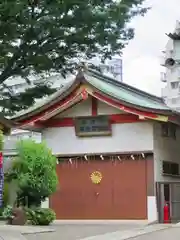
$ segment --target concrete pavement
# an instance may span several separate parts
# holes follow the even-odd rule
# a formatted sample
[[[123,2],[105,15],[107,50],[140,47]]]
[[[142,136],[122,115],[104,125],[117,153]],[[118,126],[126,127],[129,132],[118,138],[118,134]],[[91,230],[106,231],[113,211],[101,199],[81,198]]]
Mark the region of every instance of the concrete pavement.
[[[80,239],[83,240],[120,240],[133,239],[138,236],[141,236],[143,240],[147,234],[148,235],[152,233],[161,231],[166,230],[173,227],[171,226],[173,225],[165,225],[157,224],[155,225],[145,226],[138,228],[136,228],[128,230],[122,231],[118,231],[101,235],[97,236],[93,236],[86,238]]]
[[[48,239],[54,240],[58,239],[69,240],[79,240],[88,237],[96,235],[97,236],[105,234],[112,233],[116,231],[123,231],[128,230],[139,227],[143,227],[145,225],[136,221],[136,222],[131,223],[133,222],[113,221],[59,221],[54,223],[51,227],[51,228],[55,229],[55,232],[51,233],[35,234],[29,234],[25,235],[28,240],[37,240],[35,239],[42,240],[50,240]]]
[[[65,224],[61,223],[62,224],[56,224],[52,226],[56,231],[52,233],[34,234],[23,235],[29,240],[50,240],[48,239],[54,240],[58,239],[69,240],[123,240],[131,238],[135,238],[137,236],[144,236],[151,233],[155,231],[161,231],[168,228],[172,227],[172,225],[142,225],[135,223],[134,224],[130,223],[116,223],[119,221],[113,222],[115,223],[110,222],[109,225],[105,220],[103,225],[103,221],[100,225],[98,222],[89,224],[85,223],[79,224],[78,223],[72,224],[67,224],[67,221]]]
[[[2,232],[0,232],[0,240],[26,240],[26,239],[21,233],[9,231],[8,232],[4,231]]]
[[[162,239],[167,240],[170,238],[174,240],[179,240],[180,232],[180,226],[178,225],[165,224],[165,225],[160,224],[152,225],[132,223],[108,223],[104,220],[104,224],[94,223],[84,223],[68,224],[67,222],[63,224],[63,222],[58,224],[56,223],[51,226],[47,227],[23,226],[18,226],[0,225],[0,240],[37,240],[55,240],[59,239],[68,240],[124,240],[128,239],[143,240],[156,240]]]
[[[179,227],[175,227],[174,225],[174,227],[155,232],[142,236],[138,236],[132,239],[135,240],[161,240],[159,239],[166,240],[179,240],[180,238],[180,225]]]
[[[51,228],[47,228],[49,227],[44,228],[33,226],[18,226],[6,225],[0,224],[0,240],[26,240],[26,236],[25,238],[24,234],[30,234],[43,233],[52,232],[55,231]]]

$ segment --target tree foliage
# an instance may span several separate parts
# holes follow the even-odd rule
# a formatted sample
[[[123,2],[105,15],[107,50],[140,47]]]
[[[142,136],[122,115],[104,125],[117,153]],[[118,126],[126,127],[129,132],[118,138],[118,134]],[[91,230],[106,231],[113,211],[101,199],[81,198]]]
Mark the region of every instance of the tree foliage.
[[[4,150],[3,149],[4,143],[4,137],[3,132],[4,131],[0,130],[0,151]]]
[[[39,206],[41,203],[43,201],[53,193],[56,191],[58,181],[56,173],[56,157],[53,156],[50,150],[46,147],[45,143],[37,143],[32,140],[23,140],[18,143],[17,148],[18,157],[15,159],[12,167],[6,175],[6,179],[10,181],[16,180],[18,185],[18,202],[24,205],[33,206]]]
[[[123,49],[128,42],[134,35],[134,30],[126,25],[135,15],[144,15],[148,9],[142,7],[144,0],[72,0],[5,0],[0,2],[0,87],[7,89],[5,96],[2,97],[0,104],[8,109],[12,107],[13,111],[19,110],[23,104],[23,108],[31,105],[33,101],[28,101],[28,91],[25,99],[18,94],[17,95],[8,90],[6,83],[7,78],[13,81],[15,76],[20,76],[30,83],[31,81],[31,76],[40,76],[44,77],[48,74],[51,74],[59,72],[64,76],[75,69],[79,60],[86,59],[90,59],[98,55],[102,61],[116,54],[121,54]],[[34,87],[34,91],[37,98],[39,97],[37,92],[38,88]],[[44,94],[50,94],[45,87]]]

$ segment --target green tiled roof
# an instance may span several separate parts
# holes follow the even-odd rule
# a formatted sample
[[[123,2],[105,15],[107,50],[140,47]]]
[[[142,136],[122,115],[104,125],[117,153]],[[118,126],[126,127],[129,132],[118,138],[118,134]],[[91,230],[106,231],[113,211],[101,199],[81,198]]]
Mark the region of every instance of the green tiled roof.
[[[56,99],[62,95],[60,94],[62,94],[73,85],[74,81],[74,78],[73,80],[66,83],[62,86],[63,87],[59,89],[59,90],[48,97],[47,96],[44,100],[40,101],[29,108],[25,110],[20,111],[14,116],[10,118],[13,119],[17,118],[34,111],[41,108],[42,107],[48,104]]]
[[[103,75],[98,72],[88,69],[83,71],[83,76],[79,78],[77,77],[77,80],[81,81],[82,79],[88,83],[99,91],[115,99],[123,102],[129,104],[131,104],[137,107],[144,108],[154,111],[163,111],[168,112],[166,111],[172,112],[171,109],[167,107],[161,98],[150,94],[135,88],[124,83],[119,82],[111,78],[107,77]],[[60,98],[61,98],[62,94],[67,93],[70,88],[72,87],[76,80],[76,79],[72,79],[72,81],[65,83],[63,87],[49,97],[42,101],[37,103],[28,109],[21,111],[10,119],[15,119],[20,118],[28,114],[33,114],[33,112],[38,112],[48,104],[49,104]]]
[[[100,75],[98,77],[98,73],[96,73],[92,71],[88,71],[88,72],[84,74],[85,79],[93,86],[104,93],[118,100],[134,105],[145,108],[149,108],[153,110],[171,110],[163,103],[162,99],[157,97],[141,91],[135,88],[131,87],[126,84],[118,82],[114,80]]]

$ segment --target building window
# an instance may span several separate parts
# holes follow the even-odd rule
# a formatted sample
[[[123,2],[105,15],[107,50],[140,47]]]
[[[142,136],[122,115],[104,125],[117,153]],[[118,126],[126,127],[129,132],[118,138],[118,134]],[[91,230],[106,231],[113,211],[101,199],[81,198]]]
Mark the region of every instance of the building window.
[[[174,139],[176,139],[176,125],[174,124],[170,124],[169,129],[169,136]]]
[[[162,136],[164,137],[168,137],[168,124],[164,123],[162,125],[161,123]]]
[[[176,176],[179,175],[179,165],[180,164],[171,162],[165,161],[163,161],[163,174],[174,175]]]
[[[179,82],[177,81],[175,82],[171,82],[171,88],[173,89],[177,89],[179,86]]]
[[[176,139],[176,135],[177,127],[175,124],[171,123],[164,123],[161,125],[162,135],[164,137],[169,137],[175,139]]]
[[[177,104],[178,102],[178,98],[176,97],[171,99],[171,104]]]

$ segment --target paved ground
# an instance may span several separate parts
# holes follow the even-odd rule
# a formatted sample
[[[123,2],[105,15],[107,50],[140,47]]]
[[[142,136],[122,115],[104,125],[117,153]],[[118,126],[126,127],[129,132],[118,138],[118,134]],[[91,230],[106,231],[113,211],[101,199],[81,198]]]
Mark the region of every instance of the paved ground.
[[[161,240],[159,239],[168,240],[180,240],[180,225],[164,225],[160,224],[154,225],[136,224],[128,223],[105,223],[107,224],[97,223],[88,223],[72,224],[68,223],[60,224],[54,224],[53,226],[47,227],[20,226],[14,226],[0,225],[0,240],[62,240],[123,240],[127,239],[140,240]],[[22,233],[23,235],[19,234]]]
[[[176,228],[178,227],[174,227],[172,228],[171,228],[155,232],[142,236],[136,237],[132,239],[135,240],[162,240],[160,239],[165,240],[179,240],[180,238],[180,227]]]
[[[47,233],[33,234],[23,235],[29,240],[50,240],[48,239],[55,240],[59,239],[66,240],[78,240],[92,236],[96,235],[100,235],[113,232],[120,231],[130,230],[136,228],[142,227],[144,225],[138,224],[129,223],[127,224],[115,223],[105,224],[101,224],[95,223],[97,224],[56,224],[51,227],[56,230],[54,231],[56,232]]]
[[[9,231],[8,232],[4,231],[2,232],[0,232],[0,240],[26,240],[26,238],[22,235],[20,233]]]
[[[157,230],[157,231],[145,233],[144,229],[144,227],[140,228],[139,235],[141,231],[142,236],[134,237],[132,234],[133,231],[135,231],[134,226],[125,226],[94,225],[96,226],[90,225],[81,225],[83,226],[71,225],[65,226],[61,225],[61,226],[56,227],[57,232],[55,233],[45,233],[34,235],[26,235],[27,240],[49,240],[49,239],[53,240],[57,239],[68,240],[75,240],[79,239],[84,240],[96,240],[94,239],[103,240],[123,240],[127,239],[140,240],[161,240],[159,239],[166,240],[179,240],[180,238],[180,226],[178,227],[172,227],[170,226],[165,229],[164,230],[162,226],[156,226]],[[94,237],[89,237],[95,234],[101,234]],[[155,227],[149,227],[147,228],[151,230]],[[131,233],[129,237],[128,236],[129,233]],[[125,234],[126,231],[128,234]],[[143,234],[143,230],[144,232],[145,234]],[[86,238],[84,239],[84,237],[88,237]],[[137,230],[136,233],[138,233]]]
[[[46,232],[52,232],[52,229],[48,228],[49,227],[43,228],[39,227],[27,226],[15,226],[3,224],[3,222],[1,222],[0,225],[0,240],[26,240],[26,239],[22,234],[34,233]]]

